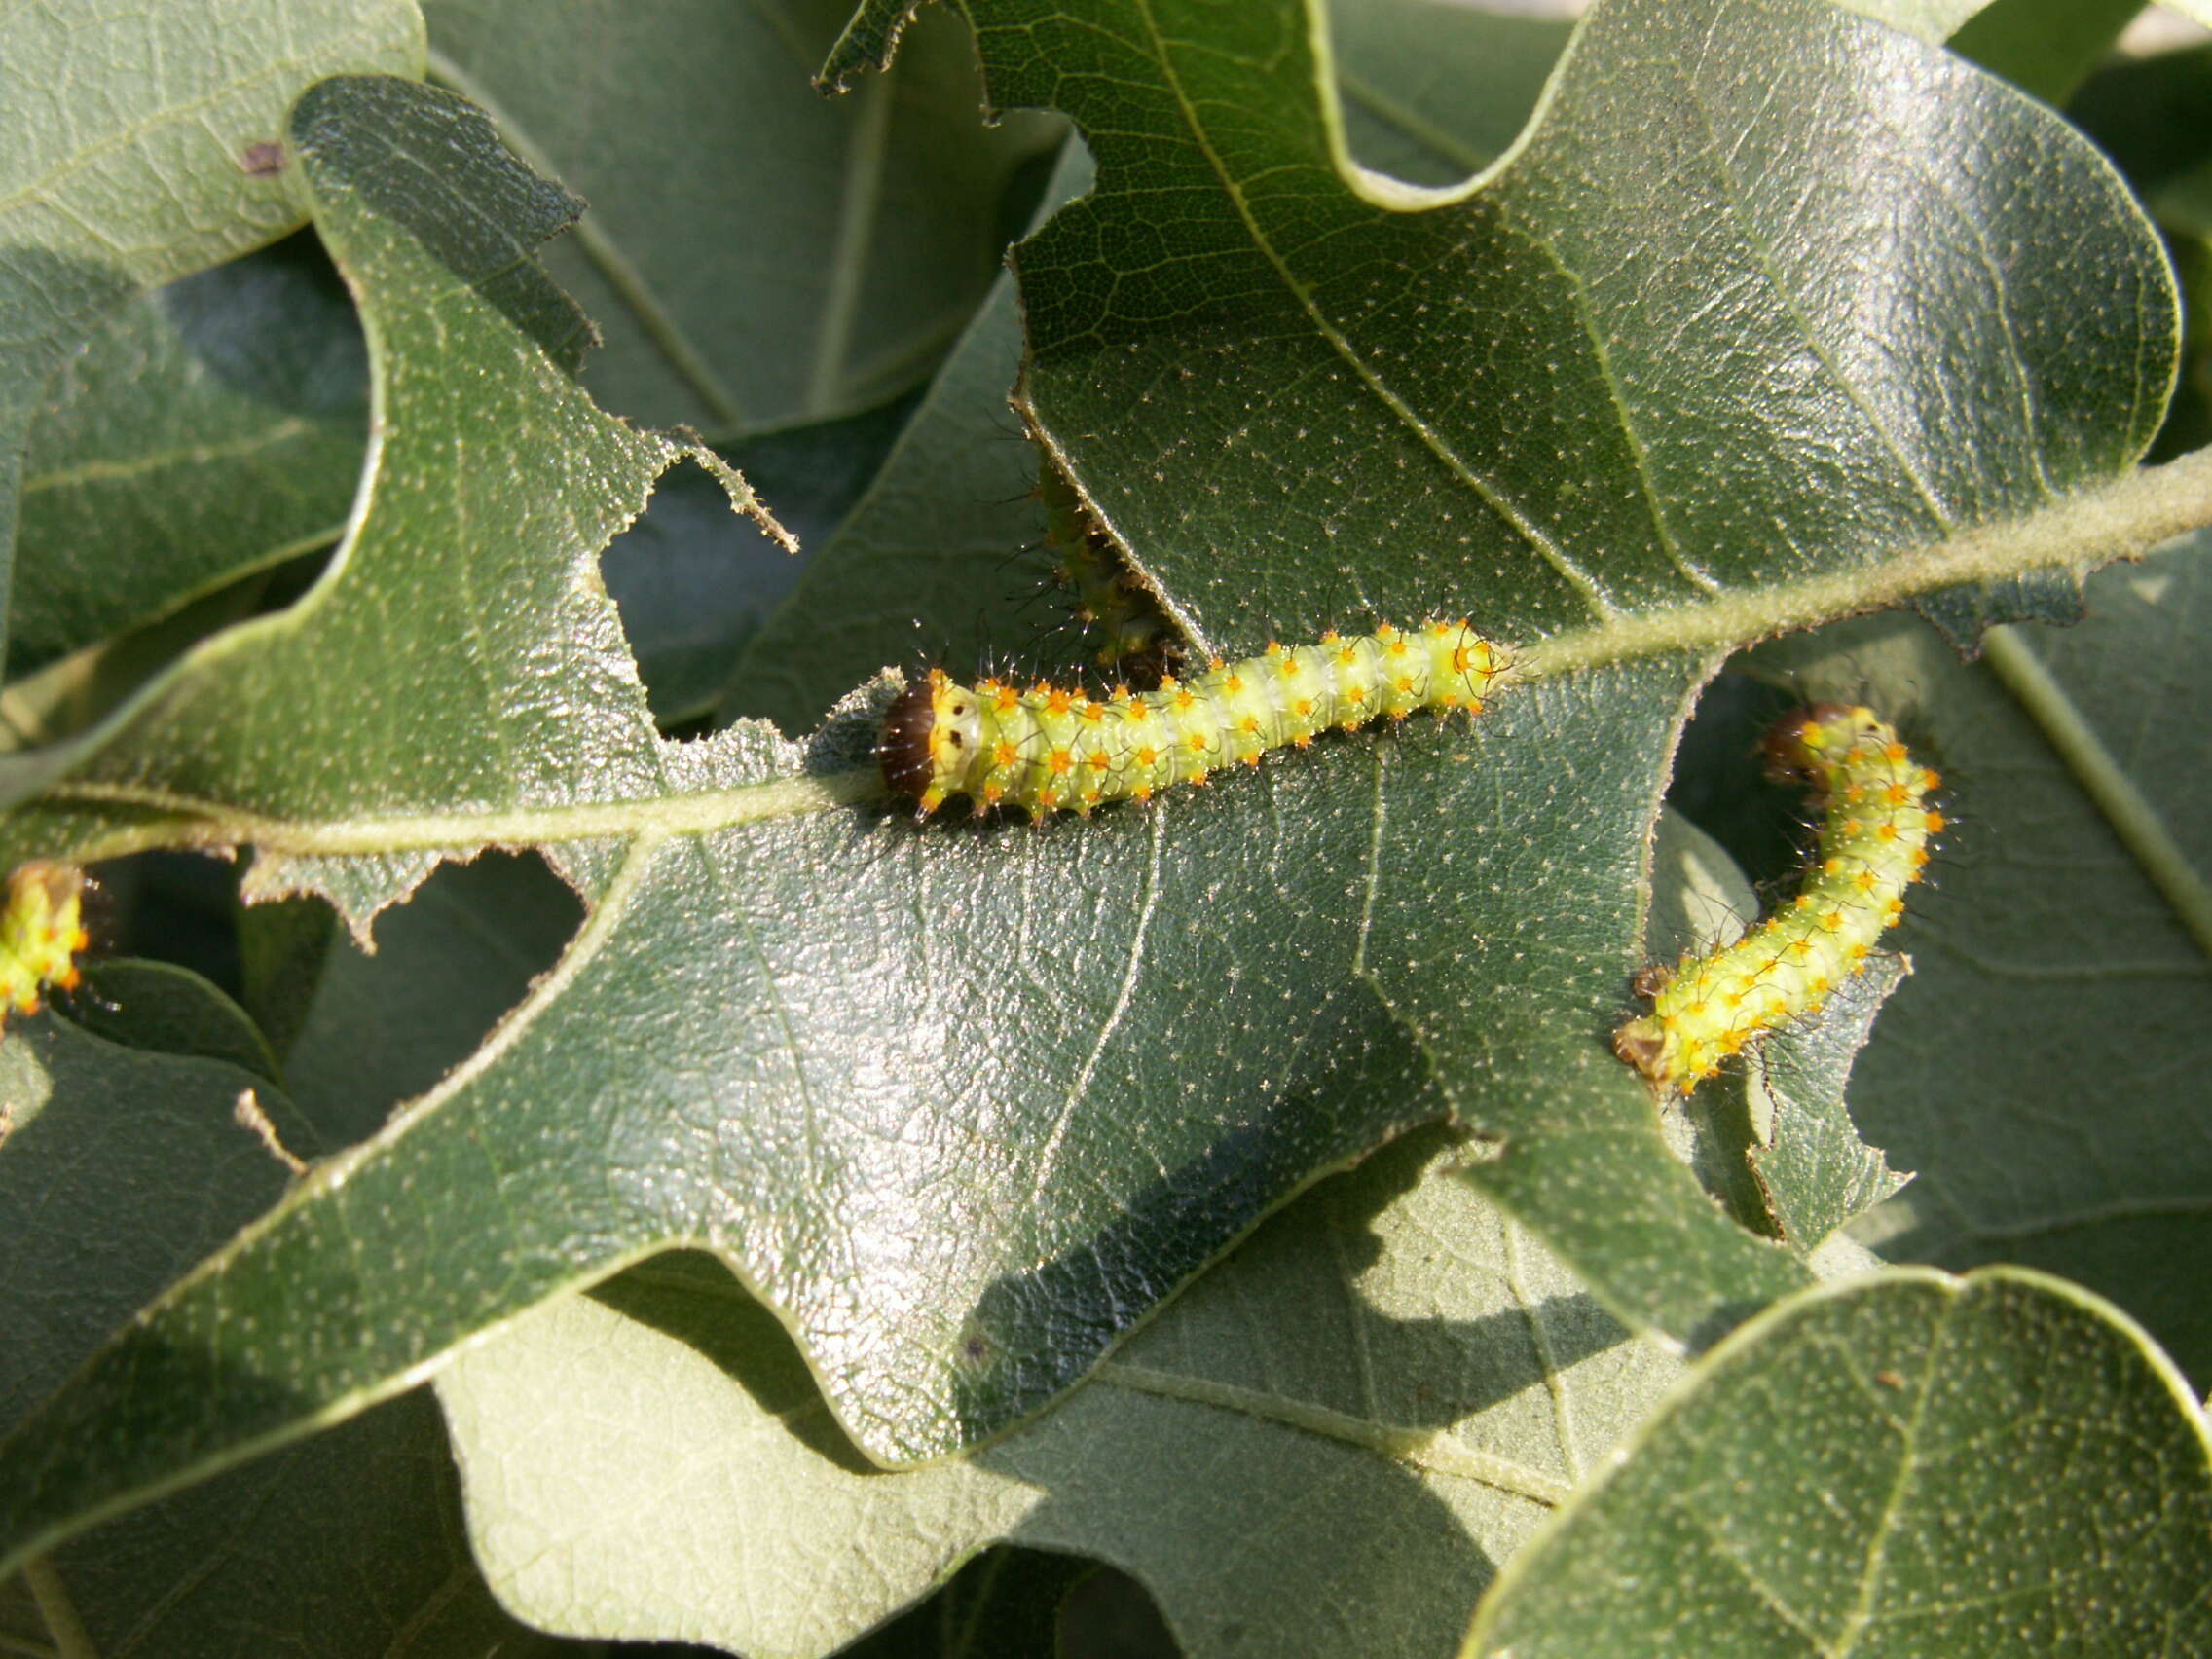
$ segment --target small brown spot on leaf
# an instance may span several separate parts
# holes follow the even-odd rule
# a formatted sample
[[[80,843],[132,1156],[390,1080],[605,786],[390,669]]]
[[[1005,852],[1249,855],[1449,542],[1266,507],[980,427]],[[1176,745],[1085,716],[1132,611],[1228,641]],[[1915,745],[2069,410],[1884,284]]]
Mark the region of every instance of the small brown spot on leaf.
[[[272,176],[283,170],[285,160],[281,145],[273,141],[261,141],[248,145],[241,154],[240,163],[245,173],[257,177]]]

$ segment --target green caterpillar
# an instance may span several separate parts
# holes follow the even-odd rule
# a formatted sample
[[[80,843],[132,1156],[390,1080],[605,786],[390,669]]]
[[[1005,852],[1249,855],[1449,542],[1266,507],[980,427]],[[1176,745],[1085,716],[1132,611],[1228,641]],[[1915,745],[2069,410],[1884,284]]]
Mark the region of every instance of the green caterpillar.
[[[1186,682],[1167,676],[1155,691],[1115,690],[1104,697],[1043,683],[1024,691],[995,679],[966,685],[936,670],[902,693],[885,716],[878,751],[885,782],[930,814],[954,795],[966,795],[977,816],[995,807],[1020,807],[1036,818],[1064,809],[1086,814],[1110,800],[1144,799],[1171,784],[1203,784],[1215,770],[1237,761],[1256,765],[1264,753],[1287,745],[1303,747],[1324,729],[1354,729],[1382,718],[1401,719],[1419,710],[1480,712],[1484,691],[1505,668],[1503,652],[1464,622],[1436,621],[1410,633],[1385,625],[1371,634],[1347,637],[1331,632],[1314,645],[1272,645],[1262,655],[1213,666]]]
[[[46,986],[73,989],[81,979],[74,956],[90,943],[81,918],[87,876],[77,865],[36,860],[19,866],[7,878],[5,903],[0,909],[0,1021],[11,1008],[25,1014],[37,1013]]]
[[[1837,982],[1862,971],[1881,935],[1903,915],[1903,893],[1926,868],[1930,838],[1944,828],[1943,816],[1924,803],[1940,781],[1936,773],[1915,763],[1892,728],[1866,708],[1822,704],[1785,716],[1768,733],[1769,771],[1780,780],[1808,783],[1825,814],[1815,866],[1795,901],[1726,947],[1641,977],[1636,989],[1652,1000],[1652,1012],[1623,1024],[1614,1035],[1615,1053],[1663,1087],[1688,1092],[1753,1039],[1787,1021],[1817,1012]]]

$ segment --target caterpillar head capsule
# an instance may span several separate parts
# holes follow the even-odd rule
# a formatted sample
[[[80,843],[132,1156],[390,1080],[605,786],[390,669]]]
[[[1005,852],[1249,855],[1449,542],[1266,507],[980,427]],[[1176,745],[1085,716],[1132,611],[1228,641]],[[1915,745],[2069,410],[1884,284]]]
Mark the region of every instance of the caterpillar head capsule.
[[[959,792],[965,785],[982,742],[982,701],[977,688],[958,684],[940,670],[933,670],[926,678],[907,687],[887,710],[878,746],[879,763],[887,785],[898,793],[917,800],[925,813],[935,811],[950,793]]]

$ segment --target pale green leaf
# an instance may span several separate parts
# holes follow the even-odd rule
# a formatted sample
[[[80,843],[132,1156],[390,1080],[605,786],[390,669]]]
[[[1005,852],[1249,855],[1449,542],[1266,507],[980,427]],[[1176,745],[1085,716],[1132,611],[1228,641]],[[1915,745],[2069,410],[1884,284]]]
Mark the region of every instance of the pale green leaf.
[[[1631,1342],[1543,1249],[1445,1171],[1455,1154],[1427,1134],[1303,1198],[1198,1283],[1059,1409],[968,1459],[897,1474],[869,1469],[835,1429],[800,1361],[768,1316],[709,1261],[667,1257],[583,1297],[556,1300],[444,1373],[438,1388],[457,1437],[478,1555],[510,1606],[529,1621],[568,1633],[703,1640],[757,1658],[828,1654],[929,1587],[995,1537],[1108,1559],[1147,1585],[1189,1655],[1434,1655],[1462,1629],[1482,1582],[1681,1369],[1655,1345]]]
[[[1760,1314],[1707,1356],[1625,1449],[1625,1457],[1521,1554],[1487,1596],[1465,1651],[1518,1659],[1838,1655],[2156,1654],[2194,1652],[2212,1639],[2212,1453],[2195,1401],[2164,1356],[2114,1308],[2059,1280],[1996,1268],[1957,1281],[1932,1272],[1899,1272],[1802,1293]]]

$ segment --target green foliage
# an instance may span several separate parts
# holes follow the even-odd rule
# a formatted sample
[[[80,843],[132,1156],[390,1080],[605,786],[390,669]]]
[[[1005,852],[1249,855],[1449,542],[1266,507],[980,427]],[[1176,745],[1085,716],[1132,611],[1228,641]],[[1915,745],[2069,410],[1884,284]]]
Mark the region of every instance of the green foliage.
[[[2212,707],[2197,543],[2087,579],[2212,519],[2212,461],[2142,468],[2187,349],[2168,257],[2122,175],[2058,115],[1936,44],[1977,8],[1759,0],[1605,0],[1576,31],[1413,0],[962,0],[901,29],[903,6],[652,9],[433,1],[411,7],[28,14],[3,25],[14,178],[0,276],[0,506],[18,527],[0,859],[71,858],[107,873],[114,912],[89,990],[0,1043],[0,1637],[43,1651],[555,1652],[579,1640],[695,1640],[745,1654],[1077,1652],[1121,1567],[1189,1654],[2187,1651],[2212,1581],[2212,1456],[2181,1377],[2212,1372],[2200,1079],[2212,918],[2197,737]],[[1334,736],[1182,798],[1047,825],[910,823],[869,756],[893,664],[1068,670],[1027,426],[1198,654],[1447,612],[1499,638],[1516,669],[1481,720]],[[1867,700],[1943,769],[1957,830],[1880,972],[1688,1100],[1660,1100],[1606,1049],[1638,970],[1751,912],[1797,856],[1747,756],[1766,718],[1813,695]],[[2126,7],[2061,36],[2002,2],[1958,46],[2034,90],[2104,98],[2176,249],[2190,245],[2195,151],[2135,127],[2091,63]],[[177,850],[243,855],[214,894]]]
[[[2042,1275],[1997,1269],[1960,1280],[1911,1270],[1792,1297],[1737,1331],[1633,1437],[1619,1470],[1577,1496],[1501,1576],[1468,1641],[1469,1654],[1754,1654],[1811,1650],[2089,1654],[2192,1651],[2212,1636],[2200,1570],[2212,1503],[2201,1477],[2208,1445],[2188,1385],[2104,1306]]]
[[[300,91],[320,77],[346,71],[414,72],[423,62],[422,21],[411,0],[253,0],[230,11],[156,4],[22,8],[0,23],[0,556],[12,567],[26,441],[49,379],[107,316],[142,291],[270,240],[301,219],[280,176],[284,114]]]

